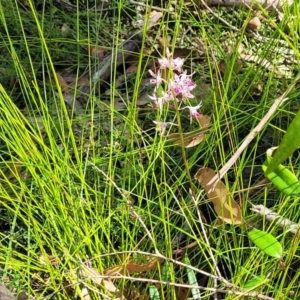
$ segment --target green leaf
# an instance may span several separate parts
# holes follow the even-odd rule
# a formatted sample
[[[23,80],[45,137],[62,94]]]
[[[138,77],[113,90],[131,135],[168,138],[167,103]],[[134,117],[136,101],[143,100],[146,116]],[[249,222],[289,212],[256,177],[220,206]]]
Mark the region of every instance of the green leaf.
[[[158,291],[156,287],[153,285],[152,284],[149,288],[149,295],[151,300],[160,300],[160,296]]]
[[[188,281],[190,285],[198,285],[196,276],[194,270],[188,269],[187,270]],[[198,289],[192,288],[191,291],[192,295],[194,300],[198,299],[202,299],[201,298],[200,290]],[[186,253],[185,256],[183,260],[187,265],[190,265],[190,261]]]
[[[263,171],[265,172],[265,176],[270,180],[279,191],[287,195],[292,196],[300,196],[300,183],[297,177],[283,165],[279,164],[275,170],[270,173],[267,174],[266,171],[268,167],[272,162],[273,160],[274,159],[268,156],[267,155],[267,159],[264,163],[262,167]]]
[[[252,229],[252,230],[248,232],[248,236],[251,241],[260,249],[266,254],[273,257],[277,258],[281,258],[283,252],[281,244],[279,243],[275,237],[268,233],[257,229]]]
[[[247,289],[251,289],[255,287],[259,286],[265,281],[265,277],[263,276],[254,276],[248,280],[247,281],[244,285],[243,288]]]
[[[165,281],[169,281],[170,279],[170,263],[167,261],[163,264],[162,269],[162,280]]]
[[[280,145],[268,167],[265,173],[269,174],[275,170],[279,165],[281,163],[293,153],[300,145],[300,136],[299,132],[300,124],[300,109],[290,125],[289,126],[284,136]]]

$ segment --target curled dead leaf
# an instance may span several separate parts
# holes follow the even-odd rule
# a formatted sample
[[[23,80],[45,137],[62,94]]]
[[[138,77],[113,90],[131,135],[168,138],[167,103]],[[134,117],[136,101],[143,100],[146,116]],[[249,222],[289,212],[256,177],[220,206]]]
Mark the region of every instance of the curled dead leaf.
[[[147,262],[139,263],[133,262],[131,257],[128,261],[123,263],[125,264],[121,264],[116,266],[110,267],[104,270],[104,274],[107,275],[112,275],[121,274],[123,275],[135,273],[140,273],[152,270],[157,268],[159,264],[161,264],[163,260],[164,259],[160,258],[146,257]]]
[[[154,10],[150,13],[149,18],[148,26],[151,26],[159,22],[160,18],[161,19],[163,14],[161,13],[163,12],[156,11]]]
[[[208,131],[208,127],[210,126],[210,117],[206,115],[201,115],[201,116],[196,119],[198,119],[200,124],[201,124],[201,128],[192,132],[185,133],[181,134],[183,135],[183,143],[185,148],[189,148],[195,146],[199,144],[204,140],[206,136],[206,132]],[[180,133],[172,133],[174,134],[169,134],[166,138],[172,143],[176,145],[181,146],[181,140]]]
[[[66,81],[63,76],[58,73],[55,74],[58,82],[63,92],[66,92],[68,89],[68,85]]]
[[[258,18],[257,16],[253,18],[248,22],[247,27],[249,29],[252,31],[258,31],[260,29],[261,25],[261,23],[259,17]]]
[[[100,57],[98,58],[103,59],[105,55],[106,49],[106,48],[101,46],[95,45],[89,45],[85,48],[87,48],[88,54],[89,52],[91,56],[96,57]]]
[[[82,277],[91,281],[95,284],[99,286],[101,286],[108,292],[114,294],[114,298],[112,299],[121,300],[126,300],[123,296],[119,295],[121,293],[110,279],[103,279],[100,273],[95,269],[91,267],[84,266],[81,272],[80,273]],[[86,297],[88,297],[88,293],[87,292]]]
[[[231,196],[228,192],[223,182],[219,180],[214,189],[214,184],[208,184],[211,180],[216,174],[212,169],[208,168],[202,168],[196,173],[195,177],[200,183],[203,187],[205,192],[208,199],[213,202],[214,208],[219,218],[228,224],[232,224],[237,225],[243,223],[242,219],[241,212],[239,205],[233,200]]]
[[[81,272],[81,276],[92,281],[93,282],[97,285],[102,285],[103,281],[103,279],[100,273],[95,269],[91,267],[84,266],[83,270]]]
[[[91,300],[91,297],[90,297],[88,289],[85,287],[83,289],[82,287],[81,293],[81,297],[85,300]]]

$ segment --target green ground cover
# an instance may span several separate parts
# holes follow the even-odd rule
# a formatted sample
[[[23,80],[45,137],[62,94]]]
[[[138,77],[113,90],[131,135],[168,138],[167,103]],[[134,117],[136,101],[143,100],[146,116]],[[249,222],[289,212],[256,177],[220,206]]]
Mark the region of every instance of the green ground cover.
[[[299,67],[299,45],[300,11],[297,5],[285,7],[282,12],[245,8],[200,8],[191,1],[148,1],[140,3],[128,0],[101,1],[1,0],[0,5],[0,199],[0,281],[17,294],[24,293],[36,299],[244,299],[298,299],[300,294],[299,277],[299,234],[289,232],[278,223],[252,211],[254,205],[263,205],[294,223],[299,222],[299,203],[297,195],[287,195],[265,179],[262,167],[268,149],[279,145],[286,130],[299,109],[299,84],[296,79]],[[190,90],[195,98],[165,103],[161,107],[150,96],[161,97],[178,71],[164,70],[160,73],[163,79],[156,92],[149,69],[157,75],[160,59],[167,56],[167,48],[174,57],[184,59],[183,66],[195,86]],[[234,155],[245,139],[265,116],[275,101],[283,95],[289,98],[273,114],[224,175],[218,189],[226,194],[226,201],[210,194],[207,173],[218,172]],[[284,249],[280,258],[268,255],[254,242],[250,241],[247,234],[252,227],[273,235]],[[297,178],[299,173],[299,151],[283,163]],[[163,135],[160,126],[152,121],[169,122]],[[194,107],[201,103],[199,115],[183,107]],[[253,31],[246,25],[256,20]],[[230,217],[221,217],[225,209]]]

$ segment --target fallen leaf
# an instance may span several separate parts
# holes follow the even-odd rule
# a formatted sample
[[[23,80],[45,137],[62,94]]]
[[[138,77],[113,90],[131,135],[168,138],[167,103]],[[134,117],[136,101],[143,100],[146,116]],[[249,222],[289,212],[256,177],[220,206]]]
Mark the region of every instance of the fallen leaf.
[[[148,26],[151,26],[157,23],[162,17],[162,12],[159,12],[154,10],[150,13],[149,18]]]
[[[209,127],[210,123],[210,117],[207,115],[202,115],[196,119],[199,120],[200,123],[202,128],[204,128]]]
[[[104,274],[107,275],[112,275],[121,274],[123,275],[135,273],[139,273],[149,271],[157,268],[159,264],[161,264],[163,260],[164,259],[160,258],[147,257],[146,259],[148,260],[147,263],[133,263],[132,259],[131,258],[127,261],[129,262],[124,262],[124,264],[121,264],[116,266],[110,267],[104,270]]]
[[[242,219],[241,212],[239,205],[233,200],[222,181],[219,180],[214,188],[214,184],[208,184],[211,180],[216,174],[212,169],[208,168],[202,168],[196,173],[195,177],[200,183],[203,187],[207,197],[213,203],[215,211],[220,219],[227,223],[237,225],[243,223]]]
[[[90,280],[96,284],[98,285],[102,285],[103,281],[103,279],[100,273],[95,269],[91,267],[84,266],[83,270],[80,272],[82,277],[83,277]]]
[[[261,23],[259,17],[258,18],[257,16],[253,18],[248,22],[247,27],[249,30],[254,31],[258,31],[260,29],[261,25]]]
[[[85,286],[83,289],[82,287],[81,294],[82,298],[85,300],[91,300],[91,298],[89,294],[88,290]]]
[[[185,141],[184,146],[186,148],[190,148],[195,146],[199,144],[204,140],[205,136],[205,134],[199,134],[201,135],[197,136],[196,137]]]
[[[114,293],[114,298],[112,299],[119,300],[126,300],[125,298],[119,295],[121,293],[110,279],[103,279],[100,273],[95,269],[91,267],[84,266],[82,271],[80,272],[81,276],[92,281],[93,283],[97,285],[102,286],[106,289],[105,290],[111,293]]]
[[[63,77],[63,76],[58,73],[56,73],[56,77],[59,84],[63,92],[69,91],[68,90],[68,85],[66,81]]]
[[[92,54],[90,55],[95,57],[97,56],[101,59],[103,59],[104,58],[106,49],[103,47],[95,45],[88,45],[87,47],[88,53]]]
[[[103,283],[107,291],[114,293],[119,291],[118,290],[115,285],[114,285],[112,281],[106,279],[102,281],[104,282]]]
[[[199,144],[205,139],[207,130],[210,125],[210,117],[206,115],[202,115],[196,119],[200,120],[199,121],[201,125],[201,129],[196,130],[192,132],[185,133],[181,134],[183,135],[183,143],[185,148],[189,148],[195,146]],[[180,133],[172,133],[174,134],[169,134],[166,138],[170,141],[176,145],[180,146],[181,144],[181,140]]]

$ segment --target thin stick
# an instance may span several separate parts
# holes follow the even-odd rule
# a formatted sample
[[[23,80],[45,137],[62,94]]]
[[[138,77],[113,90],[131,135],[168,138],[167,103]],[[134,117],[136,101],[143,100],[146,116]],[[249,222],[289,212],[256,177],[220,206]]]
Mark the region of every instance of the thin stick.
[[[199,206],[198,199],[195,199],[191,193],[191,191],[190,190],[190,194],[194,202],[196,210],[198,215],[198,219],[200,224],[204,239],[208,247],[207,249],[209,253],[215,269],[217,276],[222,277],[220,270],[219,270],[217,262],[213,253],[212,248],[209,241],[201,216],[202,215],[199,209]],[[199,198],[201,194],[199,194],[198,198]]]
[[[240,291],[220,289],[204,287],[196,285],[192,285],[175,283],[166,281],[157,280],[145,278],[140,278],[128,276],[120,275],[100,275],[94,277],[99,280],[104,279],[124,279],[134,281],[151,283],[152,284],[161,284],[171,286],[186,288],[203,290],[204,291],[210,291],[214,293],[221,293],[225,294],[238,295],[248,297],[254,297],[258,299],[269,300],[275,300],[274,298],[255,292]],[[84,283],[83,280],[82,283]]]

